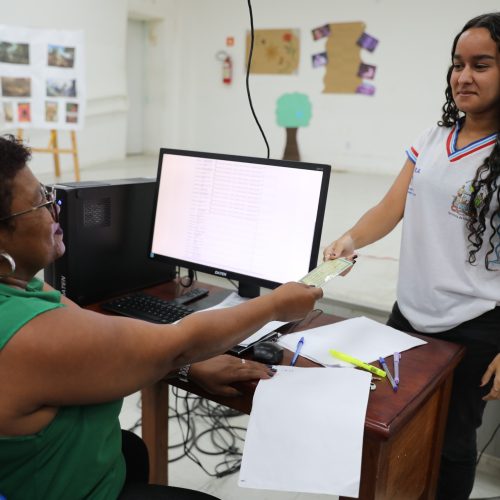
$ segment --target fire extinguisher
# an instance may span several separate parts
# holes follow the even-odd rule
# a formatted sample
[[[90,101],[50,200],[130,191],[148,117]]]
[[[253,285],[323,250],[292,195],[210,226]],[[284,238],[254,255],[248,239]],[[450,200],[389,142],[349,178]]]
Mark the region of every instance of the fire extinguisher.
[[[223,65],[223,83],[229,85],[232,83],[232,61],[231,57],[228,55],[224,58]]]
[[[218,60],[222,61],[222,80],[223,84],[228,85],[232,84],[233,74],[233,64],[232,59],[230,55],[223,51],[219,51],[216,56]]]

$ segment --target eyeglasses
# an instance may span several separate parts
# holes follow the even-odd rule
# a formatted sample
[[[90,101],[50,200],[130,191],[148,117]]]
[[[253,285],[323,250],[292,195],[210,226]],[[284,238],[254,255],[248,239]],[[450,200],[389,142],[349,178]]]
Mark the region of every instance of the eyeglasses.
[[[59,212],[56,206],[56,189],[52,186],[47,186],[40,184],[41,191],[46,201],[39,205],[23,211],[12,214],[6,217],[0,219],[0,223],[22,215],[33,212],[44,207],[48,209],[51,214],[55,222],[59,222]]]

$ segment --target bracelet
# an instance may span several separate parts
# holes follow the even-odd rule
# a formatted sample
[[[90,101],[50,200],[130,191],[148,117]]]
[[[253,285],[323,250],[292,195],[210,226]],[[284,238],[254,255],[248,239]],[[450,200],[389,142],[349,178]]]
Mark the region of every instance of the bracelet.
[[[192,364],[188,364],[183,366],[178,370],[176,375],[178,380],[182,382],[187,383],[189,382],[188,377],[189,372]]]

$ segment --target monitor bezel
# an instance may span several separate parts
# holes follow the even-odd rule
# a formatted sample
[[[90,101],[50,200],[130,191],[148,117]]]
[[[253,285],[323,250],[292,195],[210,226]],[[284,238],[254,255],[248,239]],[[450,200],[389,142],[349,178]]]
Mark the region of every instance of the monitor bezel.
[[[151,259],[181,267],[232,280],[236,280],[244,286],[259,287],[273,289],[282,284],[258,277],[241,274],[230,270],[205,265],[194,262],[152,253],[153,238],[158,202],[159,189],[161,181],[163,157],[167,154],[212,159],[217,159],[243,163],[251,163],[289,168],[298,168],[323,172],[318,202],[317,215],[313,236],[312,246],[308,271],[314,269],[317,265],[329,184],[331,166],[326,164],[274,159],[199,151],[165,148],[161,148],[159,154],[155,193],[153,216],[151,225],[148,254]]]

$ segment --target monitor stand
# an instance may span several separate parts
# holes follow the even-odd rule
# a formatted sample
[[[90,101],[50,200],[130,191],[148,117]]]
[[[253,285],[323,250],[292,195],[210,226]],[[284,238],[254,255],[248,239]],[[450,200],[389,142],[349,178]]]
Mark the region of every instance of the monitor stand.
[[[247,282],[245,282],[239,281],[238,292],[239,296],[241,297],[250,298],[254,298],[259,296],[260,294],[260,287],[257,285],[251,284]]]

